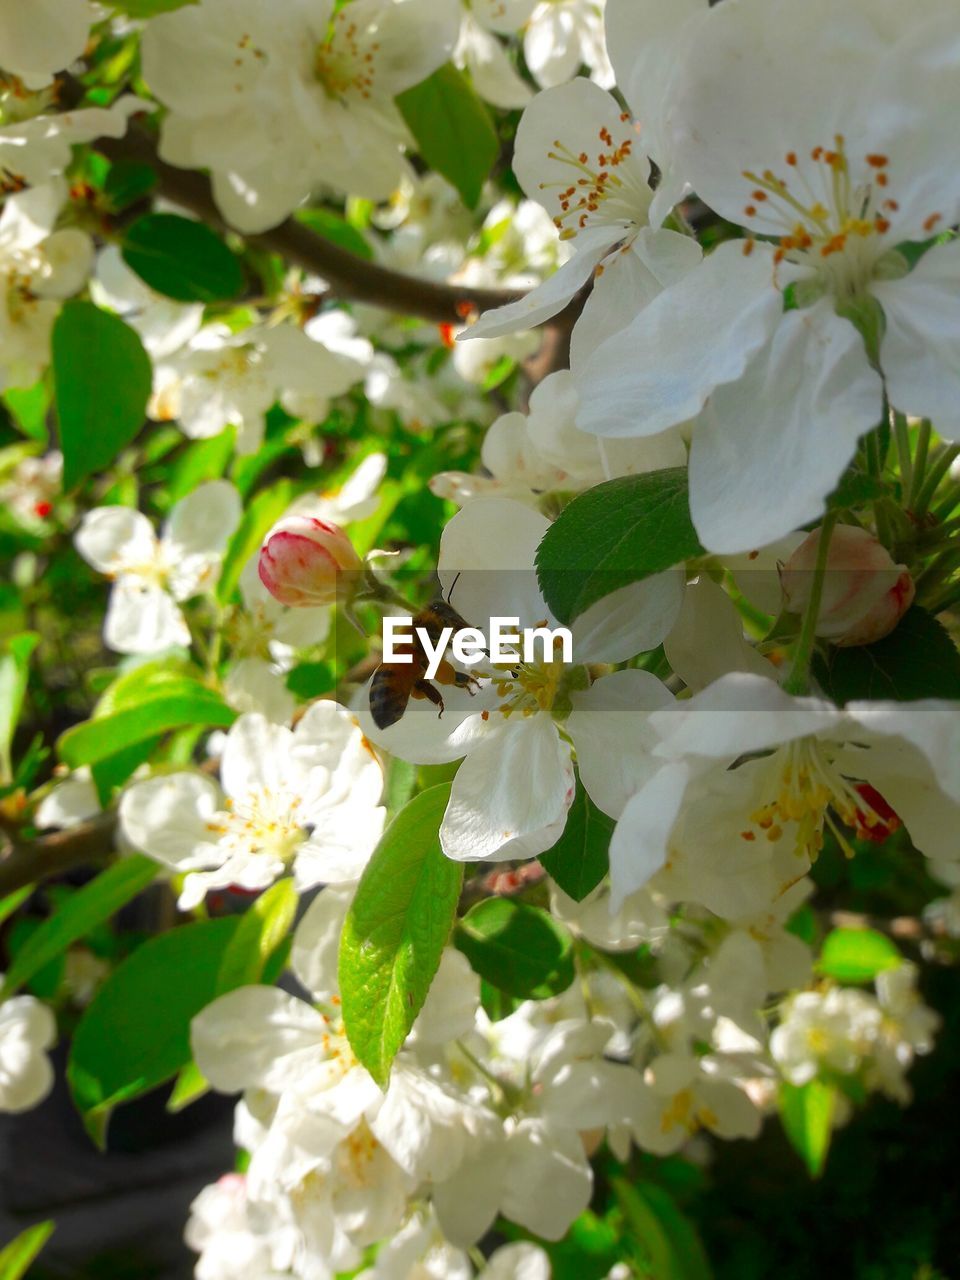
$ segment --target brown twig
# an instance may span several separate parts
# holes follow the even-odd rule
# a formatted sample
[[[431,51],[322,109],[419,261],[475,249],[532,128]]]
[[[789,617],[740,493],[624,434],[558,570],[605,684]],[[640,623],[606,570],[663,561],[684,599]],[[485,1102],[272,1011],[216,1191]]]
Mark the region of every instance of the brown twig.
[[[366,303],[400,313],[442,323],[462,323],[469,315],[511,302],[523,295],[515,291],[486,289],[429,281],[394,271],[358,257],[313,232],[291,217],[277,226],[258,234],[243,237],[251,246],[281,255],[285,260],[325,279],[332,295],[345,300]],[[147,129],[134,123],[122,139],[101,138],[93,145],[110,160],[149,165],[158,174],[159,193],[222,232],[232,231],[214,201],[209,179],[197,171],[177,168],[161,160]]]
[[[6,856],[0,860],[0,897],[4,897],[27,885],[48,880],[77,867],[99,863],[113,852],[117,815],[111,810],[72,828],[52,833],[27,842],[12,841]]]

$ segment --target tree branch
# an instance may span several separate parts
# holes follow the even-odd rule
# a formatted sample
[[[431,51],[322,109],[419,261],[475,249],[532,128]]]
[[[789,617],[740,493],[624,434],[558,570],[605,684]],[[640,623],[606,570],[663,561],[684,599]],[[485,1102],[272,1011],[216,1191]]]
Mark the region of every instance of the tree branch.
[[[0,898],[28,885],[48,880],[77,867],[95,864],[110,856],[113,851],[116,826],[116,812],[107,811],[88,821],[66,830],[54,832],[29,842],[11,841],[7,855],[0,860]]]
[[[249,245],[282,255],[285,260],[325,279],[332,294],[344,300],[366,303],[440,323],[462,323],[471,312],[481,312],[515,300],[523,294],[507,290],[484,289],[424,280],[379,266],[349,252],[310,231],[291,217],[276,227],[259,234],[243,236]],[[160,193],[222,232],[233,231],[215,204],[209,180],[199,172],[174,167],[159,159],[154,143],[145,129],[133,122],[124,138],[99,138],[93,145],[110,160],[149,165],[158,175]]]

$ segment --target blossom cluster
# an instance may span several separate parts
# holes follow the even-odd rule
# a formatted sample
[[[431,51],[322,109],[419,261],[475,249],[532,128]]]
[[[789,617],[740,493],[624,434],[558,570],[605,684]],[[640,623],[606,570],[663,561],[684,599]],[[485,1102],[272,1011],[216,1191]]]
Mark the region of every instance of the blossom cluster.
[[[22,542],[10,580],[39,608],[57,604],[48,566],[62,553],[99,600],[95,710],[61,737],[55,775],[30,748],[17,770],[0,731],[0,816],[5,831],[104,830],[132,878],[141,863],[173,891],[184,935],[247,907],[183,1036],[203,1085],[234,1096],[238,1167],[199,1193],[185,1229],[199,1279],[550,1280],[552,1249],[587,1211],[611,1164],[636,1169],[635,1156],[708,1158],[713,1139],[755,1139],[776,1114],[812,1169],[871,1092],[907,1106],[914,1058],[933,1052],[941,1017],[925,1001],[925,962],[945,959],[931,939],[960,936],[959,352],[960,22],[953,0],[722,0],[289,0],[206,0],[123,17],[86,2],[0,3],[0,392],[16,443],[0,449],[3,520]],[[47,1002],[29,993],[29,944],[13,955],[0,1003],[0,1111],[28,1110],[51,1089],[56,1010],[95,1024],[112,973],[64,926],[73,968]],[[104,393],[102,423],[77,410],[71,321],[115,323],[146,370],[136,422],[101,458],[126,399]],[[436,115],[460,91],[512,154],[512,178],[480,181],[472,209],[449,158],[442,176],[418,112],[425,83]],[[913,877],[916,947],[886,921],[852,917],[820,893],[829,861]],[[569,647],[455,661],[425,642],[502,621],[567,635]],[[442,323],[425,303],[376,306],[375,281],[411,278],[456,300]],[[123,195],[129,141],[180,182]],[[80,1061],[70,1083],[87,1123],[138,1091],[85,1096],[96,1067]],[[33,641],[2,656],[3,688],[25,690]],[[421,628],[403,662],[385,645],[401,615]],[[329,280],[303,263],[309,235],[326,246]],[[826,1099],[818,1132],[804,1100]]]

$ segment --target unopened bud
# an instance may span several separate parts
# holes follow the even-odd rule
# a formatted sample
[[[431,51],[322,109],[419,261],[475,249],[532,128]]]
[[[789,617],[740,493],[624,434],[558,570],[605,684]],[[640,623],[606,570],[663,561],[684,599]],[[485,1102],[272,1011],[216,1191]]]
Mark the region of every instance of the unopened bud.
[[[349,597],[359,580],[361,561],[345,532],[333,523],[308,516],[291,516],[281,521],[270,534],[261,549],[259,560],[259,577],[272,596],[284,605],[313,607],[326,605]]]
[[[841,647],[868,645],[888,635],[913,602],[916,587],[906,566],[896,564],[881,543],[867,531],[851,525],[838,525],[834,529],[828,551],[816,634]],[[787,609],[794,613],[803,613],[808,603],[813,582],[821,530],[811,533],[790,556],[780,575]]]

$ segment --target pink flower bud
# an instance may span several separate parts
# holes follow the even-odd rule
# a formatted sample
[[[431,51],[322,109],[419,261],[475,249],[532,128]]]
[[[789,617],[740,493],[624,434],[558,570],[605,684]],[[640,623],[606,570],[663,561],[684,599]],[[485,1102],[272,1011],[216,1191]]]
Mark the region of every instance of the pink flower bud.
[[[261,549],[259,560],[259,577],[272,596],[284,605],[313,607],[330,604],[349,595],[357,582],[361,561],[345,532],[333,523],[306,516],[290,516],[279,523],[270,534]]]
[[[829,546],[816,634],[841,647],[868,645],[888,635],[913,602],[916,587],[906,566],[895,564],[888,552],[874,536],[865,530],[851,525],[836,525]],[[787,610],[800,614],[806,609],[813,581],[820,535],[819,529],[812,532],[794,551],[780,573]]]

